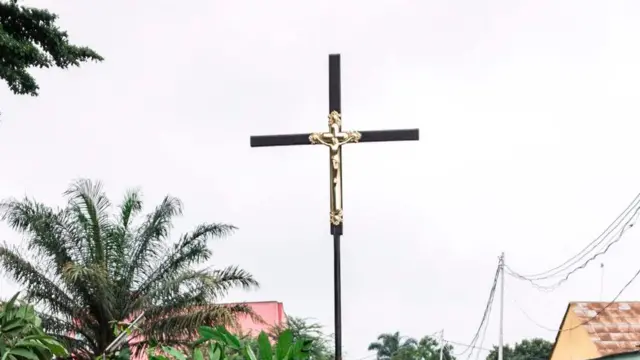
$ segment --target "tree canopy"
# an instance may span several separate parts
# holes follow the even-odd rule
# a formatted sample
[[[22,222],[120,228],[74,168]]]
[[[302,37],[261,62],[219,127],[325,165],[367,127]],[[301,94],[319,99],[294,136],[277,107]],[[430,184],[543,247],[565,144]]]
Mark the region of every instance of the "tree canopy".
[[[539,338],[534,338],[532,339],[525,339],[519,342],[515,343],[513,347],[506,345],[503,348],[503,355],[504,359],[513,360],[544,360],[549,359],[553,345],[552,342]],[[495,345],[486,358],[486,360],[498,360],[498,349]]]
[[[44,328],[65,343],[76,358],[89,359],[102,353],[116,337],[114,329],[143,313],[144,317],[137,329],[142,336],[130,343],[134,351],[146,345],[149,340],[172,344],[190,340],[194,330],[201,325],[234,325],[239,313],[254,315],[246,305],[217,305],[218,300],[233,288],[256,288],[258,284],[251,274],[235,266],[220,269],[196,268],[211,259],[210,240],[227,236],[235,229],[232,225],[217,223],[203,223],[173,242],[169,240],[173,219],[182,214],[182,205],[178,198],[167,196],[147,215],[141,216],[143,205],[140,192],[134,190],[127,192],[119,206],[114,209],[99,184],[84,179],[73,183],[65,193],[68,205],[58,210],[31,199],[9,200],[0,204],[0,216],[14,229],[25,235],[25,249],[0,245],[0,268],[25,287],[25,298],[36,305]]]
[[[6,82],[13,93],[18,94],[38,95],[39,87],[35,79],[28,71],[32,68],[47,68],[56,67],[64,69],[73,66],[77,66],[86,61],[103,61],[103,57],[90,48],[71,44],[67,32],[60,29],[56,24],[58,16],[45,9],[41,9],[19,5],[17,0],[0,0],[0,77]]]
[[[377,341],[370,344],[368,350],[376,352],[376,360],[439,360],[441,346],[436,339],[430,336],[425,336],[418,341],[413,338],[401,336],[399,332],[393,333],[386,333],[379,335]],[[444,360],[455,360],[455,356],[451,353],[453,349],[451,345],[445,345],[442,349]]]

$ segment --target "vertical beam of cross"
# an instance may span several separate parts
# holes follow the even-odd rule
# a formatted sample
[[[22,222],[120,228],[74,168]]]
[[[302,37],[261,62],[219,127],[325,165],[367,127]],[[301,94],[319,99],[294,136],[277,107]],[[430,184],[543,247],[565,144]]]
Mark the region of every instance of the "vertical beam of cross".
[[[364,131],[342,131],[340,55],[332,53],[329,57],[329,105],[328,132],[323,132],[299,134],[250,136],[251,147],[302,145],[320,144],[328,147],[329,153],[330,176],[329,180],[330,194],[330,231],[333,236],[334,258],[334,309],[335,343],[335,360],[342,360],[341,283],[341,263],[340,242],[343,231],[344,217],[343,206],[342,159],[342,146],[351,143],[368,142],[405,141],[419,140],[419,129]]]
[[[334,310],[335,360],[342,360],[342,317],[341,312],[342,308],[341,297],[341,247],[340,242],[343,231],[342,186],[342,146],[338,145],[336,150],[330,146],[330,184],[331,208],[330,212],[331,230],[333,237],[334,263]],[[336,139],[337,133],[341,133],[341,116],[342,112],[341,105],[341,90],[340,55],[330,55],[329,60],[329,125],[332,131],[333,139]],[[334,160],[338,161],[337,165]]]

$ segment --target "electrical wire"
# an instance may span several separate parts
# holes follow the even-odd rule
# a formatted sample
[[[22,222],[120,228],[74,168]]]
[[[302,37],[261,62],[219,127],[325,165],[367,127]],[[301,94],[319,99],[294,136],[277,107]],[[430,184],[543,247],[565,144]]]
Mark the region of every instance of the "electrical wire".
[[[458,357],[464,354],[468,351],[472,349],[477,343],[479,337],[484,325],[488,318],[489,313],[493,302],[498,280],[502,265],[502,263],[500,263],[497,268],[495,274],[491,288],[488,300],[486,304],[480,324],[475,334],[468,347],[460,353],[453,355]]]
[[[492,300],[489,310],[487,318],[487,320],[485,323],[484,330],[483,330],[481,339],[478,348],[481,349],[484,344],[485,339],[490,320],[491,313],[493,302]],[[475,360],[479,360],[479,357],[481,352],[477,350]],[[470,353],[468,359],[470,356],[473,352],[473,349]]]
[[[632,212],[635,214],[631,218],[635,217],[640,209],[640,192],[627,207],[602,233],[576,254],[558,266],[542,272],[534,274],[523,275],[519,274],[512,269],[508,269],[511,272],[518,275],[517,277],[525,278],[533,281],[549,279],[556,276],[579,262],[587,256],[591,252],[604,243],[607,238],[624,220]],[[628,225],[629,221],[627,221],[624,226]],[[606,248],[610,247],[610,243]]]
[[[590,247],[596,247],[613,231],[632,210],[640,204],[640,193],[638,193],[632,201],[626,208],[602,233],[575,255],[561,264],[553,268],[546,271],[535,274],[524,275],[535,280],[539,280],[548,277],[544,275],[560,269],[572,261],[575,263],[586,256]]]
[[[640,215],[640,206],[633,211],[633,213],[624,224],[617,235],[600,251],[594,254],[580,265],[567,272],[561,279],[550,285],[540,285],[535,281],[543,278],[532,278],[518,273],[508,266],[504,265],[509,275],[518,279],[526,281],[539,290],[544,291],[553,291],[567,281],[571,275],[580,270],[586,268],[589,263],[593,261],[598,257],[604,254],[615,244],[620,241],[624,234],[635,225]]]
[[[616,296],[594,315],[574,326],[566,329],[555,329],[548,327],[542,325],[537,322],[525,312],[523,308],[516,304],[520,310],[525,316],[529,320],[535,325],[542,329],[557,333],[569,331],[574,330],[580,327],[588,324],[599,316],[607,309],[617,301],[622,294],[637,278],[640,274],[640,268],[637,271],[625,285],[621,289]]]

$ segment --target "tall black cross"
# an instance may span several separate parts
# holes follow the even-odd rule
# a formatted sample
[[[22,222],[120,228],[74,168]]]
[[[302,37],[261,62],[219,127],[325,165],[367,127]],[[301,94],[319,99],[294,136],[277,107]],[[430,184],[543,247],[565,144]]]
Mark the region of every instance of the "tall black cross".
[[[373,131],[342,131],[341,105],[340,64],[340,54],[331,54],[329,58],[329,104],[328,131],[315,133],[259,136],[250,136],[251,147],[302,145],[309,145],[318,144],[328,146],[330,153],[330,229],[334,239],[334,304],[335,326],[335,360],[342,360],[341,295],[340,254],[340,237],[343,233],[343,205],[342,182],[342,146],[349,143],[368,142],[401,141],[419,140],[419,129]]]

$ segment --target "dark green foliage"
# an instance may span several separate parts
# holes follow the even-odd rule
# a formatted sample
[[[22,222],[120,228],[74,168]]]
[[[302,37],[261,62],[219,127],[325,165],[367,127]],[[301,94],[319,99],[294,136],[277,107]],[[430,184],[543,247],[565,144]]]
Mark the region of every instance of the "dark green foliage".
[[[26,250],[0,246],[0,268],[26,288],[26,298],[37,306],[45,329],[61,338],[78,359],[89,359],[101,354],[116,337],[115,328],[126,327],[127,323],[144,311],[144,317],[133,332],[143,335],[131,343],[133,353],[148,344],[144,339],[153,339],[169,345],[191,341],[195,330],[201,325],[235,324],[238,314],[254,314],[244,305],[228,306],[215,304],[232,288],[254,288],[258,284],[250,274],[234,266],[221,269],[194,269],[210,260],[212,253],[208,246],[210,240],[226,236],[234,230],[232,225],[209,223],[202,224],[172,243],[169,238],[173,219],[182,214],[182,203],[176,198],[167,195],[156,208],[145,216],[141,216],[143,206],[140,192],[129,191],[114,212],[99,183],[79,179],[64,193],[69,201],[63,209],[55,209],[29,199],[6,201],[0,205],[0,216],[14,229],[25,235]]]
[[[525,339],[517,343],[512,347],[508,345],[503,347],[503,355],[505,360],[544,360],[549,359],[553,345],[553,342],[538,338],[532,339]],[[486,360],[498,360],[498,349],[495,345],[486,358]]]
[[[12,299],[7,302],[0,305],[0,358],[8,360],[50,360],[54,355],[59,357],[68,355],[63,346],[51,337],[45,334],[41,328],[41,322],[32,306],[25,304],[17,303],[18,293]]]
[[[376,360],[387,360],[404,358],[409,350],[415,348],[416,343],[415,339],[407,338],[405,341],[398,331],[394,333],[385,333],[378,336],[377,341],[370,344],[368,348],[369,351],[376,351]]]
[[[152,347],[149,351],[149,360],[228,360],[232,359],[253,360],[308,360],[310,356],[310,347],[313,340],[295,339],[291,330],[281,331],[273,346],[267,333],[261,332],[255,341],[256,347],[234,335],[228,332],[223,326],[212,327],[202,326],[198,330],[200,337],[184,351],[174,347],[166,346]]]
[[[38,95],[39,86],[33,76],[29,74],[28,70],[33,67],[44,68],[56,67],[65,69],[71,66],[78,66],[83,62],[91,60],[102,61],[102,57],[90,48],[70,44],[67,33],[56,26],[57,15],[52,13],[45,9],[40,9],[19,5],[17,0],[0,0],[0,77],[6,81],[11,91],[18,94]]]
[[[276,340],[284,330],[290,330],[295,340],[312,340],[309,350],[309,360],[330,360],[334,358],[333,346],[330,338],[323,333],[323,328],[320,324],[311,322],[307,319],[289,316],[287,318],[286,326],[273,327],[269,333],[269,336],[274,340]]]
[[[378,336],[378,341],[370,344],[367,350],[376,351],[376,360],[439,360],[440,356],[440,351],[441,345],[433,337],[426,336],[417,341],[413,338],[401,336],[399,332],[382,334]],[[445,345],[443,349],[443,359],[448,360],[455,360],[455,356],[451,353],[453,349],[451,345]]]

